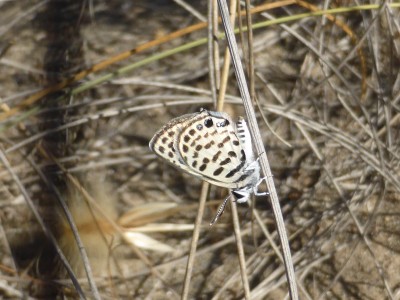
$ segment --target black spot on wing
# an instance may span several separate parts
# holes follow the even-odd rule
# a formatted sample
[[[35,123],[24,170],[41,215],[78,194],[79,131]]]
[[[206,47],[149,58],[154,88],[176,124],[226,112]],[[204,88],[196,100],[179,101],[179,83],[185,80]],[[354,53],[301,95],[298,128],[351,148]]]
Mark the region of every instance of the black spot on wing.
[[[230,123],[228,119],[225,119],[221,122],[217,122],[216,125],[218,127],[225,127],[229,125]]]
[[[228,154],[228,156],[233,157],[237,157],[237,156],[236,152],[232,151],[229,151]]]
[[[219,175],[223,172],[224,168],[222,167],[220,167],[216,169],[213,173],[214,176],[218,176]]]
[[[158,149],[160,153],[164,154],[165,150],[166,149],[162,146],[161,145]]]
[[[227,158],[221,162],[220,161],[220,166],[226,165],[227,164],[231,162],[231,160],[229,157]]]
[[[210,119],[207,119],[204,121],[204,125],[208,128],[212,127],[213,125],[213,121],[210,117]]]
[[[255,169],[251,169],[247,171],[242,175],[240,177],[237,181],[238,182],[242,181],[251,176],[255,171]]]
[[[199,169],[202,173],[206,168],[208,166],[206,164],[202,164]]]
[[[240,161],[242,162],[235,168],[230,171],[225,177],[228,178],[232,177],[238,172],[242,169],[245,163],[245,159],[244,161]]]
[[[204,146],[205,149],[209,149],[211,146],[215,144],[215,142],[213,141],[211,141]]]
[[[212,161],[215,162],[217,161],[221,153],[222,153],[220,149],[214,156],[213,155]]]
[[[222,141],[222,142],[217,145],[219,147],[217,148],[221,148],[224,147],[225,143],[229,142],[231,138],[229,135],[225,137]]]
[[[200,151],[201,150],[203,146],[201,145],[197,145],[195,149],[196,151]]]
[[[242,148],[241,152],[241,156],[240,160],[243,162],[246,161],[246,156],[244,151]]]
[[[185,143],[189,142],[190,138],[188,135],[185,135],[184,138],[184,142],[187,142]]]
[[[189,135],[193,136],[196,132],[194,129],[190,129],[192,130],[189,130]]]

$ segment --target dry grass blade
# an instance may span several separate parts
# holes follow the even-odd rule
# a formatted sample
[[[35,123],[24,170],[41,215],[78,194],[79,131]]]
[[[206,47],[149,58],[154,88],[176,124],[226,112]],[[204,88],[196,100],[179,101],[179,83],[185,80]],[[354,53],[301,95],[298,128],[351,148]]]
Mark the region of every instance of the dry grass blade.
[[[236,202],[232,201],[231,204],[232,212],[232,216],[234,229],[236,241],[238,253],[239,263],[242,281],[244,292],[244,296],[247,300],[251,299],[250,296],[250,290],[248,278],[247,274],[246,261],[246,260],[243,248],[243,243],[241,237],[241,233],[239,223],[238,213],[237,206]]]
[[[252,103],[247,86],[235,39],[229,20],[229,15],[227,6],[225,0],[219,0],[218,3],[220,8],[222,20],[226,34],[226,36],[231,54],[233,64],[235,68],[235,72],[238,82],[239,89],[241,94],[248,119],[250,129],[255,145],[257,151],[260,156],[260,162],[261,168],[266,178],[268,189],[271,196],[271,200],[275,218],[277,223],[277,229],[280,237],[288,283],[289,285],[289,293],[292,299],[298,299],[298,296],[293,264],[291,257],[290,249],[283,219],[279,203],[267,157],[265,151],[260,132],[258,128]]]
[[[247,275],[246,264],[246,259],[244,254],[243,245],[241,238],[239,221],[236,203],[231,202],[232,212],[232,219],[236,240],[238,257],[245,299],[250,299],[250,289]],[[229,47],[225,47],[223,66],[221,70],[221,76],[218,81],[219,83],[219,90],[216,108],[217,111],[222,111],[224,106],[226,96],[226,92],[228,80],[231,61],[229,51]],[[237,5],[237,1],[230,1],[230,23],[232,27],[234,26],[236,17]],[[210,222],[211,227],[218,219],[223,212],[225,208],[226,204],[232,197],[228,196],[221,205],[218,210],[214,219]],[[217,1],[213,1],[215,10],[213,15],[216,16],[217,15],[216,6]],[[213,68],[218,69],[217,66]]]
[[[191,280],[193,270],[196,256],[196,251],[200,233],[201,225],[203,217],[208,193],[210,185],[206,182],[204,182],[201,189],[199,205],[195,222],[195,226],[193,232],[189,253],[188,260],[186,267],[185,275],[182,289],[181,298],[185,300],[188,299]]]

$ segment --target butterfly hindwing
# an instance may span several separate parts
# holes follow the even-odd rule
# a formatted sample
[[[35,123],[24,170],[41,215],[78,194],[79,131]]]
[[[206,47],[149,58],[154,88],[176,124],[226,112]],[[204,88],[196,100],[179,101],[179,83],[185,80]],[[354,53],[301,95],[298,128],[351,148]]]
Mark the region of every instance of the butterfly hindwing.
[[[218,186],[224,187],[236,190],[248,189],[248,186],[258,181],[259,175],[258,163],[254,162],[254,158],[250,135],[245,121],[241,118],[236,124],[226,113],[203,110],[198,113],[184,115],[174,119],[169,122],[156,133],[150,142],[150,147],[156,154],[165,159],[170,163],[193,175]]]
[[[154,135],[149,144],[150,149],[154,152],[159,156],[166,160],[171,164],[191,174],[198,176],[198,175],[193,173],[182,160],[176,148],[176,143],[177,137],[183,125],[199,113],[193,114],[187,114],[172,120],[165,125]]]
[[[203,111],[200,115],[202,117],[192,119],[180,133],[178,149],[187,166],[195,171],[202,176],[205,180],[217,185],[229,188],[236,188],[236,183],[240,176],[240,170],[246,165],[246,157],[240,146],[240,143],[235,133],[235,125],[227,114],[219,113],[211,113],[207,111]]]

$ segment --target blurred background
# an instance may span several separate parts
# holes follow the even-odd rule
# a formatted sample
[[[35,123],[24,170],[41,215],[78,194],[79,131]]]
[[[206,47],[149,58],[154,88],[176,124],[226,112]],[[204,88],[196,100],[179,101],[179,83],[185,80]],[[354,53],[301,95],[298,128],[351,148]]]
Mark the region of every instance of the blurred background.
[[[155,156],[148,148],[148,141],[163,124],[183,114],[198,112],[200,108],[215,110],[215,100],[220,91],[221,73],[228,76],[223,110],[236,119],[245,115],[232,68],[226,73],[222,71],[226,44],[214,1],[122,1],[21,0],[0,2],[0,292],[2,298],[77,298],[83,293],[89,298],[122,299],[180,299],[202,182],[181,172]],[[374,2],[332,1],[244,1],[237,4],[241,16],[236,18],[237,39],[253,97],[258,123],[274,176],[288,234],[301,299],[400,299],[400,192],[400,104],[400,43],[399,4],[388,1],[380,6]],[[229,205],[215,226],[208,225],[229,190],[211,186],[200,235],[188,299],[242,299],[244,295]],[[283,264],[278,253],[279,241],[268,197],[256,197],[254,207],[238,205],[251,299],[284,299],[288,292]],[[252,36],[248,35],[247,24],[252,26]],[[85,251],[79,251],[78,243],[85,245]],[[211,31],[214,42],[206,42]],[[245,16],[246,2],[251,19]],[[256,210],[261,219],[253,218]]]

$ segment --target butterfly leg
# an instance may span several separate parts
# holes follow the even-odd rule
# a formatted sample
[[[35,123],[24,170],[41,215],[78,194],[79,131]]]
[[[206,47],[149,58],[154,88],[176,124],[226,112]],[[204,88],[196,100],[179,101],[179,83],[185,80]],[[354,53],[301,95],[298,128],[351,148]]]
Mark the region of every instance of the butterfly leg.
[[[267,192],[257,192],[257,190],[255,190],[254,193],[254,195],[259,196],[264,196],[270,194]]]
[[[258,181],[253,190],[254,195],[259,196],[264,196],[270,194],[267,192],[258,192],[258,186],[268,177],[266,176],[262,178]]]

